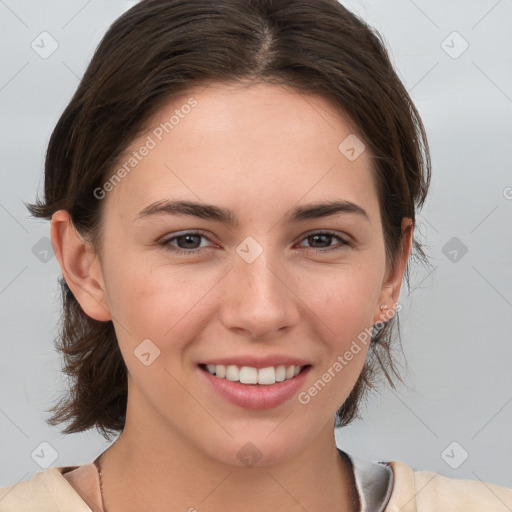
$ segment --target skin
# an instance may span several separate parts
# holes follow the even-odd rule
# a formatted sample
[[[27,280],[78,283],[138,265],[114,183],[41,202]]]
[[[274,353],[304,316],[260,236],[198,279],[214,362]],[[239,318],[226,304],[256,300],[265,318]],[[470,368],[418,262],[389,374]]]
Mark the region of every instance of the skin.
[[[112,320],[129,374],[127,419],[124,431],[103,456],[104,497],[107,511],[220,510],[257,511],[296,511],[355,510],[349,468],[335,450],[334,415],[353,387],[363,367],[367,345],[305,406],[295,397],[277,407],[257,412],[233,405],[215,393],[198,376],[198,363],[221,356],[245,354],[286,354],[304,358],[313,365],[302,390],[307,390],[350,346],[357,335],[389,315],[398,299],[411,243],[412,221],[403,219],[403,250],[392,269],[387,267],[377,192],[368,149],[352,162],[338,150],[338,145],[355,130],[322,98],[269,85],[231,86],[217,84],[194,90],[168,103],[152,118],[149,130],[132,144],[132,151],[141,147],[150,132],[193,96],[198,103],[103,200],[104,214],[103,248],[98,255],[78,236],[64,210],[54,213],[51,226],[52,242],[65,279],[87,315],[100,321]],[[232,210],[239,220],[238,227],[192,216],[160,214],[136,220],[137,213],[150,204],[163,199],[180,199],[208,203]],[[369,218],[348,212],[289,224],[284,217],[295,206],[341,198],[363,207]],[[160,356],[147,367],[132,353],[143,339],[150,339],[160,350]],[[252,263],[247,263],[235,250],[250,235],[264,250]],[[236,454],[249,441],[256,446],[262,457],[254,467],[246,467]],[[175,239],[167,248],[160,243],[185,230],[204,230],[209,238]],[[351,243],[347,246],[335,236],[317,239],[309,233],[329,230]],[[172,248],[200,247],[202,253],[179,255]],[[381,303],[390,306],[384,318]]]

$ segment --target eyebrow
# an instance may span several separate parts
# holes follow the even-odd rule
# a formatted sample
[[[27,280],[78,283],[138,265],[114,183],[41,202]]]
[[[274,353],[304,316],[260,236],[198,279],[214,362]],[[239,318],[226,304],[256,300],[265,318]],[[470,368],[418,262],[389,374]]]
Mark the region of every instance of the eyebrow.
[[[158,214],[192,216],[204,219],[216,221],[231,226],[237,226],[239,222],[234,213],[230,210],[213,205],[188,201],[179,201],[161,200],[153,203],[147,206],[136,215],[135,220],[146,218]],[[286,215],[286,220],[290,223],[296,223],[312,219],[318,219],[343,213],[346,214],[355,214],[369,221],[369,217],[366,211],[360,206],[352,202],[344,200],[335,200],[337,201],[317,202],[295,207]]]

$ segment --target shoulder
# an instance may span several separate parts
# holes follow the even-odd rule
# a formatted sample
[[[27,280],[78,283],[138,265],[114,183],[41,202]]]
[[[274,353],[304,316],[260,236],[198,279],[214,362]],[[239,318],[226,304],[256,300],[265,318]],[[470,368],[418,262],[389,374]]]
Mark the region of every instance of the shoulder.
[[[393,470],[394,478],[393,489],[385,512],[436,512],[440,511],[461,512],[510,512],[512,508],[512,489],[470,479],[458,479],[444,476],[434,472],[426,471],[416,471],[406,464],[399,461],[392,461],[388,463]]]
[[[51,467],[34,475],[31,479],[18,482],[0,489],[0,512],[63,512],[71,510],[75,512],[91,512],[91,510],[81,498],[63,475],[62,471],[71,469],[67,467]]]

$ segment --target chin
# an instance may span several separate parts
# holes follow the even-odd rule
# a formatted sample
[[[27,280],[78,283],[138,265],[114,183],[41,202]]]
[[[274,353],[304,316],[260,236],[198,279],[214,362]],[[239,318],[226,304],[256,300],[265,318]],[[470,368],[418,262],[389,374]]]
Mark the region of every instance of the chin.
[[[276,429],[276,422],[271,429],[252,428],[243,434],[228,439],[226,434],[224,442],[213,442],[207,446],[208,452],[215,446],[214,451],[211,456],[224,464],[241,468],[264,467],[284,463],[301,450],[302,444],[307,442],[286,431],[282,425]],[[277,433],[278,428],[282,428],[282,433]]]

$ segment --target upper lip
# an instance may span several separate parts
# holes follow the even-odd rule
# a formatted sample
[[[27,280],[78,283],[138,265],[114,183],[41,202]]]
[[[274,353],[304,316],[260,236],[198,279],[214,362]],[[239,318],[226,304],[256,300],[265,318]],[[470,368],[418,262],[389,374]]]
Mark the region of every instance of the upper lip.
[[[310,364],[308,361],[293,356],[283,355],[270,355],[264,356],[247,355],[243,356],[234,356],[210,359],[199,364],[222,365],[235,365],[239,367],[246,366],[257,368],[261,368],[283,366],[289,366],[293,365],[300,366],[306,366]]]

